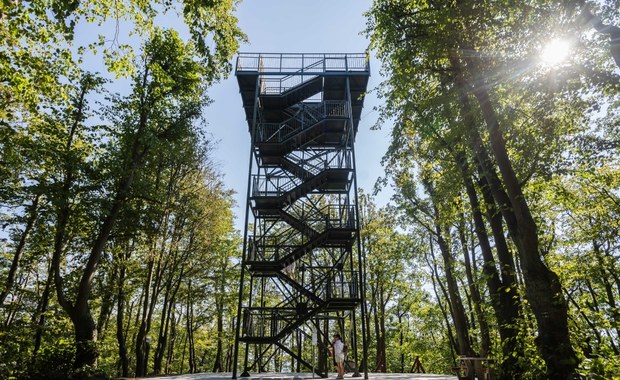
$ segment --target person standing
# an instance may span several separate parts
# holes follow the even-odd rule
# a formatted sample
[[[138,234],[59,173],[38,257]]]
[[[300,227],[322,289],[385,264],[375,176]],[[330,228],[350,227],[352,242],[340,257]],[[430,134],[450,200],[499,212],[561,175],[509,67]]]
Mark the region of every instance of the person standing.
[[[332,344],[334,359],[338,375],[337,375],[336,379],[343,379],[345,370],[344,371],[345,350],[345,346],[341,339],[340,334],[334,334],[334,340]]]

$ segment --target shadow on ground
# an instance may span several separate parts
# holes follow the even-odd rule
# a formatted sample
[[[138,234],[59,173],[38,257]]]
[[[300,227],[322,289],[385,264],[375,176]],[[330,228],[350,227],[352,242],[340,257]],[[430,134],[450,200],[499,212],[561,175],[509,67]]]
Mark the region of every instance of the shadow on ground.
[[[379,373],[369,373],[368,378],[372,380],[406,380],[410,379],[415,380],[457,380],[457,376],[449,375],[425,374]],[[162,376],[147,378],[142,379],[172,380],[231,380],[231,373],[201,373],[199,374],[194,374],[171,376]],[[261,373],[252,375],[249,380],[282,380],[313,379],[312,374],[308,373],[302,373],[298,374],[292,373]],[[351,374],[347,374],[344,379],[358,379],[363,380],[364,377],[352,378]],[[336,373],[331,373],[328,379],[335,379]],[[320,379],[317,375],[314,379]]]

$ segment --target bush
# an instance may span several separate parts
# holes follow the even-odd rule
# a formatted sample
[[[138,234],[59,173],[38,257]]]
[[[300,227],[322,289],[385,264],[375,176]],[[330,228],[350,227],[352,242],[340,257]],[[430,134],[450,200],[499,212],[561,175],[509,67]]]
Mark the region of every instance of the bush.
[[[75,346],[73,342],[67,340],[61,339],[56,344],[44,346],[39,352],[35,361],[26,374],[26,379],[44,379],[54,380],[67,379],[72,377],[73,369],[72,367],[75,356]]]

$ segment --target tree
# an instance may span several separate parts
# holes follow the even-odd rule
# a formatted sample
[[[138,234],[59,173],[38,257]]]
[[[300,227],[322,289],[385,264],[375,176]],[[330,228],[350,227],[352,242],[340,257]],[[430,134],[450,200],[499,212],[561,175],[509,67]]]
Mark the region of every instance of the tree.
[[[550,33],[575,23],[576,15],[559,4],[529,4],[530,13],[506,3],[491,5],[461,1],[448,6],[438,2],[392,2],[376,1],[369,13],[368,32],[390,76],[381,89],[386,101],[382,120],[397,120],[394,139],[386,161],[397,186],[404,182],[400,176],[413,161],[423,170],[443,165],[446,152],[463,152],[465,166],[460,169],[465,180],[471,176],[468,166],[478,169],[486,204],[501,213],[519,258],[527,300],[536,319],[539,333],[536,345],[547,364],[547,376],[565,378],[575,371],[578,361],[570,340],[568,325],[568,308],[559,279],[542,257],[547,254],[546,238],[540,227],[548,227],[539,221],[536,206],[532,206],[528,183],[552,173],[567,145],[563,137],[582,122],[588,103],[577,80],[584,74],[577,66],[566,65],[566,71],[545,78],[549,71],[539,66],[533,56],[538,46]],[[604,87],[612,82],[601,79],[609,76],[595,64],[589,66],[589,84]],[[511,261],[503,248],[497,250],[504,272]],[[443,166],[431,175],[449,183]],[[405,156],[419,150],[426,153],[421,162],[419,157],[409,158]],[[468,194],[473,208],[477,208],[470,182]],[[562,12],[567,17],[551,20],[548,15]],[[485,260],[490,269],[492,256],[487,255]],[[495,232],[501,226],[490,219]],[[583,57],[581,49],[575,57]],[[482,233],[480,221],[477,230]]]
[[[109,280],[118,266],[114,264],[98,273],[97,269],[111,251],[123,246],[129,260],[128,247],[137,241],[125,236],[125,245],[115,243],[115,234],[120,232],[135,233],[137,230],[117,229],[119,220],[129,215],[128,206],[132,199],[144,195],[136,186],[150,155],[166,149],[199,114],[201,107],[207,103],[203,89],[230,72],[230,60],[244,36],[238,28],[233,13],[237,2],[227,0],[216,2],[98,2],[95,6],[89,2],[45,3],[8,2],[0,8],[0,106],[0,148],[3,158],[0,163],[0,205],[10,208],[5,224],[12,230],[8,271],[2,271],[1,304],[10,303],[9,325],[20,320],[27,309],[21,297],[22,291],[36,285],[38,298],[32,321],[38,321],[34,352],[39,351],[49,306],[52,277],[55,283],[57,298],[75,324],[78,355],[74,366],[93,364],[96,357],[94,330],[104,331],[112,312],[113,286]],[[109,72],[119,76],[133,76],[134,94],[116,101],[112,111],[98,113],[105,121],[97,126],[87,108],[89,98],[102,98],[104,83],[81,69],[102,58]],[[146,46],[141,59],[136,59],[131,44],[121,44],[118,34],[111,41],[104,36],[75,36],[76,28],[102,25],[126,20],[136,46]],[[177,8],[186,23],[193,43],[183,44],[174,33],[157,30],[156,16],[173,13]],[[51,262],[46,257],[45,243],[52,247]],[[39,274],[49,268],[48,280],[39,280]],[[41,268],[25,265],[33,261],[41,260]],[[126,301],[120,290],[118,307]],[[98,321],[91,314],[96,310],[100,313]]]
[[[60,259],[65,238],[63,231],[69,216],[69,210],[64,204],[68,203],[68,197],[64,196],[58,210],[58,223],[53,264],[58,301],[69,315],[75,327],[77,350],[75,368],[80,368],[86,365],[95,365],[98,354],[94,344],[97,338],[96,331],[89,304],[89,299],[96,270],[121,211],[125,205],[132,189],[135,178],[140,175],[145,160],[151,152],[166,148],[166,143],[186,134],[192,122],[198,115],[202,100],[201,66],[193,60],[191,48],[183,44],[174,32],[166,31],[158,31],[144,47],[144,64],[138,75],[134,76],[134,94],[120,105],[120,110],[124,115],[120,122],[122,128],[120,136],[118,176],[114,185],[114,189],[110,195],[111,200],[103,209],[103,213],[84,266],[80,274],[79,284],[72,302],[67,297],[60,266]],[[64,188],[71,188],[71,171],[67,169]]]

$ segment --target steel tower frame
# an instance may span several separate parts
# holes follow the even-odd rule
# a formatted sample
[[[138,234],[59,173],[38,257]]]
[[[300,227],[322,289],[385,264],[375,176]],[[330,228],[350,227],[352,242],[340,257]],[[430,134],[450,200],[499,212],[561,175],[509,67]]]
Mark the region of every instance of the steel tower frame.
[[[330,329],[343,335],[353,357],[348,364],[357,376],[360,359],[367,379],[367,350],[364,295],[363,257],[360,240],[354,142],[359,123],[370,70],[367,54],[285,54],[239,53],[235,72],[238,82],[251,138],[243,251],[236,323],[232,379],[236,379],[240,343],[244,344],[243,376],[249,376],[249,371],[263,372],[273,359],[274,367],[282,366],[281,353],[291,357],[290,371],[300,372],[302,366],[325,378],[328,373],[328,349],[330,345]],[[361,317],[362,357],[358,356],[358,333],[357,308]],[[314,354],[315,344],[318,348],[315,362]]]

